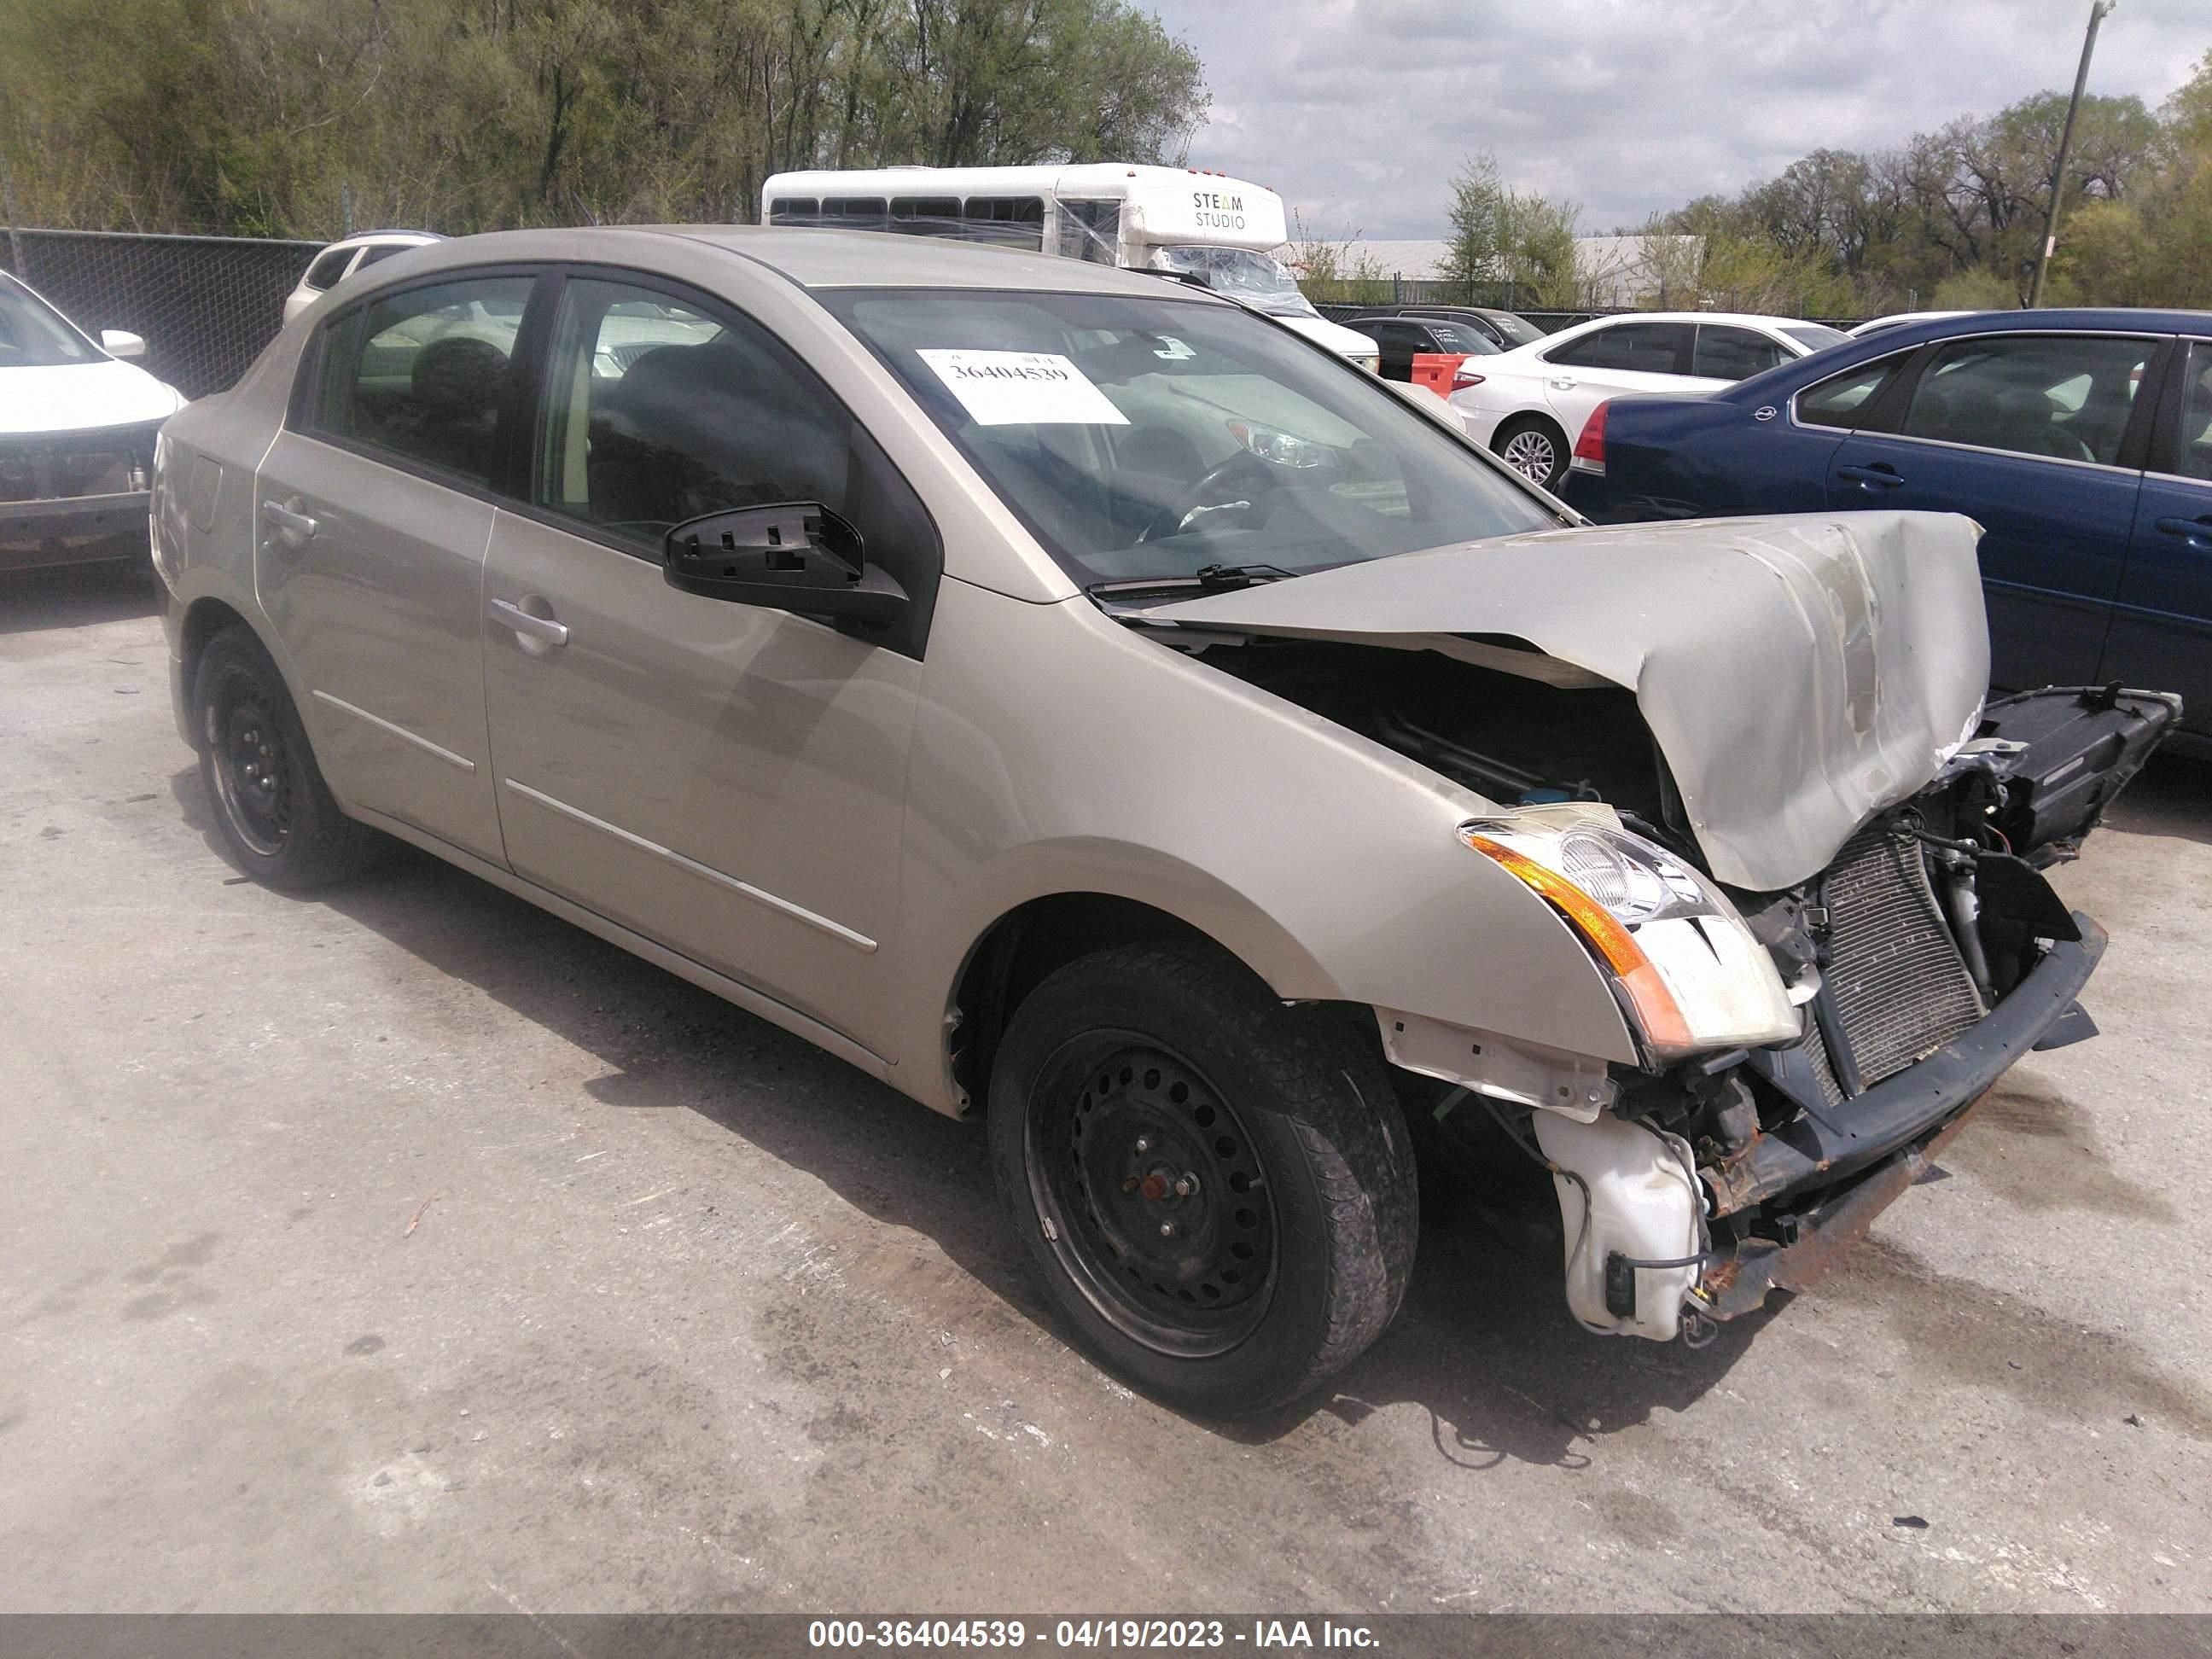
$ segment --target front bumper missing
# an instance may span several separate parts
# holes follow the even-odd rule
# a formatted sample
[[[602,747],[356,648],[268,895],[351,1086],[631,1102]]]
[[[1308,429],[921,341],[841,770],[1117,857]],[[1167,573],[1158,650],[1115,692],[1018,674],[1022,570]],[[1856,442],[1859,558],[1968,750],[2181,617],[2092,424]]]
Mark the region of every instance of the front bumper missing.
[[[1731,1319],[1759,1308],[1771,1288],[1800,1291],[1828,1272],[1869,1229],[1875,1217],[1925,1172],[2002,1073],[2067,1019],[2106,945],[2106,934],[2093,920],[2076,912],[2081,939],[2058,943],[1996,1008],[1960,1036],[1890,1080],[1817,1115],[1809,1111],[1784,1128],[1759,1135],[1734,1159],[1699,1170],[1713,1197],[1716,1217],[1726,1217],[1795,1192],[1835,1183],[1838,1191],[1788,1218],[1796,1232],[1790,1243],[1755,1237],[1743,1238],[1706,1267],[1690,1306],[1715,1320]]]

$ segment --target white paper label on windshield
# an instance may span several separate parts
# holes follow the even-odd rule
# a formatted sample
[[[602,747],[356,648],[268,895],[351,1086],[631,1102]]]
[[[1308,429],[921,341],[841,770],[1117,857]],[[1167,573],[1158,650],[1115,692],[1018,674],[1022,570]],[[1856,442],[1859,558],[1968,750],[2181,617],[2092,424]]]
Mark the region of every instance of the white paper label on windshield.
[[[1066,356],[1055,354],[960,349],[921,349],[917,354],[941,379],[977,423],[988,426],[1014,424],[1127,424],[1127,419]]]

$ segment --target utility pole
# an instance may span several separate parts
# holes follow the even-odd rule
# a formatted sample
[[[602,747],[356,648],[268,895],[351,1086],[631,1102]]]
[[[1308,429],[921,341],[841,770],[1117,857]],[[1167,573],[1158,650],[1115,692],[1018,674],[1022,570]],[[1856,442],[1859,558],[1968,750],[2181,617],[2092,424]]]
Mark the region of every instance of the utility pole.
[[[2075,129],[2100,26],[2105,16],[2113,10],[2118,0],[2094,0],[2063,131],[2055,168],[2045,235],[2036,261],[2028,305],[2031,309],[2042,305],[2048,263],[2055,250],[2057,231],[2067,168],[2070,157]]]

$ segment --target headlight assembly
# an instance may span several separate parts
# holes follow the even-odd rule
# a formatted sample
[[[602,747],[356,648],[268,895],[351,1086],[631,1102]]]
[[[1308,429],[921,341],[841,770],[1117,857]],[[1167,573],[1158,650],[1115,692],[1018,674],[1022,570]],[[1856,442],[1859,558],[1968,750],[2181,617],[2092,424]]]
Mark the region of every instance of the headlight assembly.
[[[1712,1049],[1789,1041],[1799,1035],[1799,1020],[1776,969],[1724,895],[1685,863],[1653,842],[1604,822],[1585,819],[1564,824],[1529,818],[1472,821],[1461,826],[1460,837],[1547,900],[1574,930],[1622,990],[1649,1052],[1662,1062]]]

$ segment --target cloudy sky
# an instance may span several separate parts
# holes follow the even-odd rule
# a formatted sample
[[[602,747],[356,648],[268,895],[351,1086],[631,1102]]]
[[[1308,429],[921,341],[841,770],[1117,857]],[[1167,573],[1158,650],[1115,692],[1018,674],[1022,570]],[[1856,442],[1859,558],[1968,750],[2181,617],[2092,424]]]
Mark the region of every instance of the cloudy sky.
[[[1815,148],[1880,149],[1966,112],[1987,113],[2037,89],[2070,87],[2089,0],[1139,0],[1200,52],[1214,98],[1211,121],[1194,140],[1189,160],[1282,191],[1315,236],[1442,237],[1449,179],[1469,152],[1494,152],[1509,183],[1579,203],[1586,233],[1630,225],[1705,191],[1733,192]],[[2137,94],[2155,108],[2212,46],[2212,6],[2204,0],[2124,0],[2101,27],[2090,90]]]

